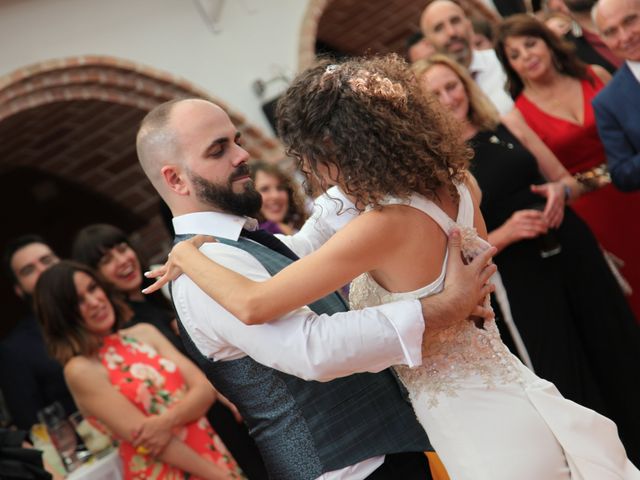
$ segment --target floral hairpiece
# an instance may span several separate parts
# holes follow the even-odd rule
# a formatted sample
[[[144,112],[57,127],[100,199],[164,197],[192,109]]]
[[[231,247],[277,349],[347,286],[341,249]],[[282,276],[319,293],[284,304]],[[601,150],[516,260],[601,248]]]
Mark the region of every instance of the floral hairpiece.
[[[326,67],[324,74],[333,74],[339,67],[339,65],[335,64],[331,64]]]

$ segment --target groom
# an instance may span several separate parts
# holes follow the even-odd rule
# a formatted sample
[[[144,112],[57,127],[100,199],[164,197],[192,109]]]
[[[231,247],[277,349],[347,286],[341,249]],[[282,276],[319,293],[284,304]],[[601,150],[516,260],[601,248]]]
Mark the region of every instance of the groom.
[[[459,237],[455,247],[450,247],[448,283],[441,294],[418,301],[405,301],[348,313],[340,297],[334,294],[284,316],[270,324],[246,326],[209,297],[184,275],[172,283],[173,299],[183,333],[186,348],[216,387],[237,405],[259,447],[271,477],[288,480],[391,478],[431,479],[423,452],[432,447],[389,367],[398,364],[414,366],[421,364],[421,346],[424,329],[464,320],[472,312],[487,317],[491,314],[477,305],[490,288],[485,285],[494,267],[486,267],[488,254],[464,267],[459,257]],[[189,99],[168,102],[155,108],[144,118],[137,137],[137,150],[142,167],[157,191],[171,208],[177,238],[195,234],[215,235],[221,242],[204,245],[201,250],[212,259],[254,280],[265,280],[291,262],[295,255],[277,240],[253,231],[256,223],[244,215],[259,211],[261,196],[254,190],[246,164],[249,155],[239,144],[239,134],[223,109],[205,100]]]

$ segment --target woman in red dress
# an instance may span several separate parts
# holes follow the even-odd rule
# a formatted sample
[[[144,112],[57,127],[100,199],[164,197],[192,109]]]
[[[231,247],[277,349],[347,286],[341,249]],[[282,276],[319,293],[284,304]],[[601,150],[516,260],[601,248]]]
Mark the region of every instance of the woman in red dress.
[[[640,319],[640,256],[637,252],[637,240],[640,235],[640,222],[630,220],[640,217],[640,193],[622,193],[612,186],[606,170],[606,156],[598,135],[591,101],[611,77],[607,71],[596,65],[587,66],[579,61],[568,44],[553,34],[542,22],[528,15],[514,15],[503,22],[498,28],[496,52],[507,73],[509,91],[515,99],[516,108],[510,115],[521,116],[553,152],[564,166],[577,178],[586,193],[573,203],[572,207],[588,224],[605,251],[624,263],[620,268],[623,278],[618,278],[626,293],[632,292],[628,298],[637,319]]]
[[[111,297],[93,271],[81,264],[63,261],[43,273],[36,287],[35,304],[52,356],[63,364],[65,378],[76,403],[83,414],[113,434],[118,439],[125,480],[162,479],[166,480],[197,479],[221,480],[242,477],[236,464],[204,416],[215,398],[215,391],[197,367],[175,349],[154,326],[142,323],[126,329],[117,330],[127,308]]]

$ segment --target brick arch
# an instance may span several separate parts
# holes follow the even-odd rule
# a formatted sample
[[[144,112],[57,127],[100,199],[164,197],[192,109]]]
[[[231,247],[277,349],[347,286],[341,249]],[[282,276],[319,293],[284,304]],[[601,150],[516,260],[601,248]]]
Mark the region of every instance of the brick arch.
[[[182,96],[201,97],[215,102],[228,112],[232,120],[244,134],[250,151],[254,156],[270,160],[282,157],[282,151],[278,142],[247,122],[244,116],[230,108],[224,102],[186,80],[159,70],[122,59],[105,56],[82,56],[54,60],[50,60],[21,68],[0,78],[0,121],[25,110],[54,102],[78,100],[97,100],[124,105],[146,111],[165,101]]]
[[[327,7],[333,0],[309,0],[307,8],[301,25],[299,46],[298,55],[298,68],[300,72],[312,65],[315,59],[315,46],[320,18]]]
[[[83,56],[42,62],[22,68],[0,78],[0,172],[7,172],[20,167],[32,168],[73,182],[110,199],[117,205],[131,212],[145,223],[136,231],[150,255],[159,254],[167,240],[159,211],[160,199],[139,166],[135,152],[135,134],[139,122],[146,112],[164,101],[184,96],[205,98],[215,102],[228,112],[232,120],[243,134],[244,144],[252,157],[273,161],[282,158],[283,152],[279,142],[247,122],[243,115],[230,109],[224,102],[185,80],[164,72],[125,60],[106,56]]]

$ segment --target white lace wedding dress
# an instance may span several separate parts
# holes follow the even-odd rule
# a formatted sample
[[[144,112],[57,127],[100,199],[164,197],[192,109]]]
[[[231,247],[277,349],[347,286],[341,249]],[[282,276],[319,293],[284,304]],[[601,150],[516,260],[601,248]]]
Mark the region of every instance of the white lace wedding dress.
[[[445,465],[452,480],[587,480],[640,479],[640,473],[627,458],[613,422],[595,412],[563,398],[553,384],[536,376],[514,357],[503,344],[494,321],[485,321],[481,327],[470,321],[446,329],[431,332],[423,344],[423,365],[416,368],[397,366],[395,370],[407,389],[418,419],[427,432],[436,451]],[[458,217],[456,223],[433,203],[415,194],[409,202],[390,199],[386,204],[407,204],[424,212],[436,221],[446,233],[456,224],[461,230],[463,253],[470,257],[487,248],[487,243],[476,235],[473,225],[473,204],[468,189],[461,184]],[[385,291],[367,272],[352,281],[350,292],[351,308],[358,309],[402,299],[426,297],[442,290],[446,272],[444,266],[439,278],[430,284],[413,292],[395,293]],[[533,297],[530,301],[544,301]]]

